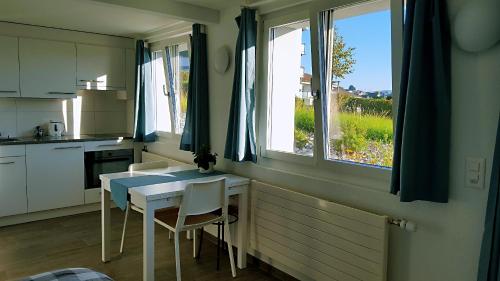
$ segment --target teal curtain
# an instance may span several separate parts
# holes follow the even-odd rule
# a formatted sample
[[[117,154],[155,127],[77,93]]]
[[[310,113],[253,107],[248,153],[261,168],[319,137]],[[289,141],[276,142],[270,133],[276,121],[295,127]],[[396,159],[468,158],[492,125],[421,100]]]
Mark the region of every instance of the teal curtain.
[[[237,17],[236,20],[239,30],[235,52],[235,68],[232,92],[232,96],[226,141],[224,157],[237,162],[248,161],[257,162],[256,148],[255,127],[255,77],[256,55],[256,41],[257,23],[255,19],[255,10],[244,8],[241,12],[241,16]]]
[[[205,31],[205,26],[200,24],[194,24],[191,41],[191,52],[190,69],[188,91],[186,117],[185,124],[181,139],[180,149],[193,152],[198,152],[204,146],[210,147],[209,122],[209,107],[208,84],[207,49],[207,37]]]
[[[136,43],[136,69],[135,73],[136,79],[135,104],[134,141],[139,142],[153,142],[156,140],[155,129],[155,107],[152,89],[152,75],[151,54],[149,49],[145,46],[144,41],[138,40]]]
[[[393,194],[400,194],[400,201],[405,202],[420,200],[444,203],[448,201],[449,173],[450,115],[450,37],[448,17],[446,7],[446,1],[438,0],[407,0],[406,5],[406,14],[404,26],[404,42],[402,72],[396,128],[391,190]]]
[[[480,259],[479,262],[478,281],[500,281],[500,114],[499,117],[497,133],[495,151],[494,151],[489,193],[487,205]]]

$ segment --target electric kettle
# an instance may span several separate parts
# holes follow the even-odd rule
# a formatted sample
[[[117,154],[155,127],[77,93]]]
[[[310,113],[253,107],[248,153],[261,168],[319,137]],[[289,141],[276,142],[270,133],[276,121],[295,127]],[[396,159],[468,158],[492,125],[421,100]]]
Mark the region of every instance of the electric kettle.
[[[61,137],[63,134],[65,130],[65,127],[63,122],[53,121],[51,120],[49,123],[48,130],[49,136],[56,137]]]

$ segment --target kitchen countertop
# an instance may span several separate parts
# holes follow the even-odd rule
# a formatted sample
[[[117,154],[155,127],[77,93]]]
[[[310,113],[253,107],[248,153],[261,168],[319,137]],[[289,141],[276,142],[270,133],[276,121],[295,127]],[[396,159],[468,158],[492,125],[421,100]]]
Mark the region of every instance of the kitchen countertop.
[[[36,144],[53,143],[76,142],[101,141],[111,140],[126,139],[130,139],[134,138],[129,134],[126,133],[122,134],[97,134],[77,135],[70,135],[59,137],[55,137],[45,136],[41,138],[29,137],[19,137],[13,138],[16,140],[2,141],[5,139],[0,139],[0,145],[15,145]]]

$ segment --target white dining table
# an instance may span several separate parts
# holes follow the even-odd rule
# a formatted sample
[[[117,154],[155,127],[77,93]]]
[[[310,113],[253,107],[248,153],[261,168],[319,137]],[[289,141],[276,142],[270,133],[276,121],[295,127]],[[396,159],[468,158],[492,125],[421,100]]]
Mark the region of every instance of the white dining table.
[[[224,177],[227,179],[226,184],[229,189],[230,196],[238,196],[238,221],[236,230],[237,244],[237,264],[238,268],[242,269],[246,267],[246,258],[248,246],[248,188],[250,181],[246,178],[230,174],[216,175],[193,179],[135,187],[128,190],[131,199],[131,203],[143,210],[143,281],[154,281],[155,259],[155,242],[154,229],[155,227],[154,216],[156,210],[169,207],[179,206],[186,185],[193,182],[200,182],[213,180]],[[196,169],[196,167],[191,165],[185,165],[160,169],[104,174],[100,174],[101,186],[101,209],[102,231],[102,261],[107,262],[111,260],[111,219],[111,196],[110,181],[115,179],[148,175],[168,175],[168,173],[192,169]]]

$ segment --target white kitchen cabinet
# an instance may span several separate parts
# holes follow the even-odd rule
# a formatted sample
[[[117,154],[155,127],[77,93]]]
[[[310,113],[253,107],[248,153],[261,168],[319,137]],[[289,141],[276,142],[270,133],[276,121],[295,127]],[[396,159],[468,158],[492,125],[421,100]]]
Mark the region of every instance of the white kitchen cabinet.
[[[58,143],[54,144],[38,144],[26,146],[27,184],[28,212],[33,212],[73,206],[84,204],[84,147],[83,143]]]
[[[18,156],[14,157],[0,157],[0,217],[22,214],[27,213],[26,181],[26,169],[25,156]]]
[[[18,38],[16,37],[0,36],[0,97],[20,97],[19,84],[19,71],[18,48]]]
[[[112,47],[100,46],[81,44],[77,44],[77,83],[79,88],[103,90],[126,90],[126,81],[125,66],[126,64],[125,49]]]
[[[76,47],[74,43],[35,39],[19,38],[19,45],[20,76],[21,94],[22,97],[40,98],[71,98],[76,96]]]

